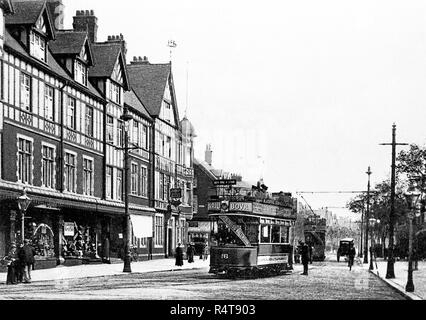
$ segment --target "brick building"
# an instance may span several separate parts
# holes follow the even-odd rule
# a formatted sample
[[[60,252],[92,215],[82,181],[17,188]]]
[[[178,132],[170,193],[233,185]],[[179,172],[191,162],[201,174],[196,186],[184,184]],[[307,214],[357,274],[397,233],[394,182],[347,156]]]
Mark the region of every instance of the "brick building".
[[[155,78],[160,77],[163,81],[150,83],[144,92],[130,82],[132,68],[126,65],[126,44],[122,35],[109,37],[104,43],[97,40],[97,19],[93,11],[78,10],[73,20],[73,30],[63,29],[63,1],[24,1],[0,2],[1,7],[5,14],[3,54],[1,62],[0,142],[1,149],[0,175],[0,256],[4,256],[13,244],[21,242],[23,228],[25,238],[30,238],[36,246],[38,267],[51,267],[61,263],[69,264],[99,262],[107,246],[113,259],[122,257],[125,225],[124,192],[125,171],[123,146],[125,131],[128,135],[131,147],[128,175],[130,210],[133,234],[132,242],[141,258],[159,258],[172,254],[177,242],[185,242],[186,222],[192,215],[192,169],[193,135],[182,129],[188,120],[179,121],[170,63],[149,72]],[[169,189],[173,186],[183,187],[183,204],[175,208],[169,207]],[[17,198],[25,192],[31,201],[24,218],[18,207]],[[133,119],[124,122],[121,118],[127,109]],[[157,95],[162,83],[162,94]]]

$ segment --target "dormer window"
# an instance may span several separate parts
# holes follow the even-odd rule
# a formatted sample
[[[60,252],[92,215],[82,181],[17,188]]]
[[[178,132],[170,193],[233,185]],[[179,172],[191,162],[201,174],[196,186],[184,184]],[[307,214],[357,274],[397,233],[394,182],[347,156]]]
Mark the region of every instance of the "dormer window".
[[[33,32],[31,32],[30,37],[30,54],[34,57],[42,61],[46,62],[46,40],[41,36],[37,33]]]
[[[79,61],[77,60],[75,60],[74,67],[74,80],[85,86],[87,86],[87,69],[85,65]]]

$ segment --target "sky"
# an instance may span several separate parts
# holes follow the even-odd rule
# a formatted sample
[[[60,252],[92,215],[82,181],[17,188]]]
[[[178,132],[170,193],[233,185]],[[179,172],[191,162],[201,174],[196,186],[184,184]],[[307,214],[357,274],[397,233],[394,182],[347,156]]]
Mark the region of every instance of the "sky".
[[[99,24],[98,41],[105,41],[108,35],[123,34],[128,46],[128,61],[135,56],[147,56],[151,63],[167,63],[170,59],[169,40],[174,40],[178,46],[172,52],[173,73],[181,118],[186,114],[197,132],[195,156],[203,160],[206,144],[212,144],[213,166],[242,174],[244,179],[255,183],[262,176],[270,191],[362,191],[367,189],[367,169],[371,165],[371,186],[389,178],[391,167],[391,147],[378,144],[391,142],[393,123],[397,124],[397,141],[426,145],[426,2],[418,0],[353,0],[266,0],[262,1],[244,0],[160,0],[153,1],[63,0],[65,7],[65,27],[70,28],[76,10],[94,10]],[[304,198],[314,209],[325,207],[338,214],[347,215],[348,211],[342,208],[354,194],[305,194]]]

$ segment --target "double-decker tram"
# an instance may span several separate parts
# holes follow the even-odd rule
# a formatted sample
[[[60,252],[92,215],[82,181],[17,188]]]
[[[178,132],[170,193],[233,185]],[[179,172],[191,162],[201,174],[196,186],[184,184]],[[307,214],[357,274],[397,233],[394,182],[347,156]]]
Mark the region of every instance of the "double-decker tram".
[[[211,247],[210,266],[210,273],[232,277],[259,277],[276,275],[293,271],[293,246],[291,242],[293,236],[296,217],[296,212],[293,208],[292,195],[273,200],[258,199],[249,197],[237,200],[213,200],[208,203],[209,214],[214,226],[212,237],[215,244]]]

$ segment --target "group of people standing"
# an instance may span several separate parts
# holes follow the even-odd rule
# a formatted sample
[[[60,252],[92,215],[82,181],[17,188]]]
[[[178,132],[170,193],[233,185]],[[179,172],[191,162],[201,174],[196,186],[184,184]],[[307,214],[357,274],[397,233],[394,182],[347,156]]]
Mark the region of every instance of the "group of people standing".
[[[36,251],[30,244],[30,241],[26,239],[23,244],[18,248],[13,244],[12,247],[8,255],[4,259],[6,260],[8,269],[7,274],[7,285],[11,285],[21,283],[31,283],[31,272],[34,268]]]
[[[179,243],[176,249],[175,255],[176,261],[176,266],[183,266],[183,260],[184,252],[181,243]],[[194,257],[196,253],[196,250],[194,244],[190,243],[189,245],[188,243],[187,251],[186,251],[188,263],[194,263]],[[200,257],[200,259],[207,260],[209,254],[208,249],[208,245],[207,240],[203,245],[202,251]]]

